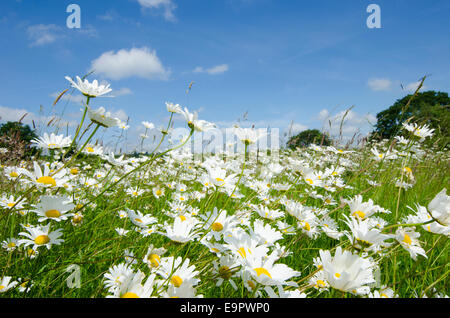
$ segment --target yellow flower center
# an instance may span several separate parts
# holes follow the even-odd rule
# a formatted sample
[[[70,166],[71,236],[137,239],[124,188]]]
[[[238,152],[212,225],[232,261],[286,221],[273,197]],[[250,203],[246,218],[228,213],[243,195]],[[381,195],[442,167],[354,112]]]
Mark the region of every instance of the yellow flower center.
[[[56,218],[61,216],[61,215],[60,211],[53,209],[49,210],[48,209],[45,213],[46,216],[50,218]]]
[[[10,242],[7,246],[10,248],[12,248],[16,246],[17,245],[13,242]]]
[[[13,171],[8,175],[13,178],[19,177],[18,176],[17,172]]]
[[[130,292],[128,292],[124,294],[120,297],[123,298],[139,298],[139,297],[136,293]]]
[[[37,245],[41,245],[46,244],[50,242],[50,240],[49,236],[45,235],[39,235],[41,236],[37,236],[34,241]]]
[[[412,174],[412,172],[411,168],[410,168],[406,166],[404,167],[404,171],[406,171],[408,173]]]
[[[35,181],[38,183],[40,183],[48,185],[56,186],[56,182],[55,179],[49,176],[44,176],[39,178]]]
[[[0,290],[4,289],[5,287],[6,286],[0,285]]]
[[[158,267],[160,262],[160,256],[157,254],[151,254],[148,258],[148,259],[150,262],[152,267]]]
[[[231,278],[232,274],[228,266],[224,265],[219,268],[219,273],[220,277],[227,280]]]
[[[11,208],[15,206],[17,204],[15,203],[8,203],[7,206]]]
[[[321,286],[319,287],[325,287],[326,285],[324,281],[322,280],[317,280],[316,285],[317,287]]]
[[[179,217],[182,221],[186,221],[186,217],[184,215],[180,215]]]
[[[223,225],[221,223],[217,222],[216,222],[212,224],[212,230],[216,232],[219,232],[223,230]]]
[[[412,241],[409,235],[405,234],[404,237],[403,242],[409,245],[413,244],[412,243]]]
[[[95,151],[94,150],[92,147],[87,147],[86,150],[91,153]]]
[[[381,293],[381,295],[380,296],[385,298],[389,298],[385,293]]]
[[[312,185],[313,183],[312,179],[308,179],[310,178],[306,179],[306,181]]]
[[[160,196],[161,194],[162,196],[162,191],[161,190],[157,190],[156,193],[156,195]]]
[[[308,231],[312,230],[311,229],[311,228],[308,222],[305,222],[304,228]]]
[[[176,275],[171,278],[171,280],[172,284],[176,287],[180,287],[182,285],[183,281],[179,276]]]
[[[83,217],[80,215],[75,215],[72,220],[73,223],[77,224],[81,223]]]
[[[335,277],[339,278],[341,275],[340,273],[335,273]]]
[[[50,148],[55,147],[57,147],[57,144],[53,143],[52,143],[48,144],[49,149]]]
[[[260,267],[261,268],[254,268],[255,271],[258,277],[263,274],[269,277],[270,278],[272,278],[269,272],[264,268]]]
[[[362,220],[365,216],[365,213],[359,210],[357,212],[356,210],[353,214],[353,216],[362,218]]]
[[[257,286],[253,283],[254,282],[250,280],[246,282],[248,283],[248,285],[253,289],[257,288],[255,287]]]

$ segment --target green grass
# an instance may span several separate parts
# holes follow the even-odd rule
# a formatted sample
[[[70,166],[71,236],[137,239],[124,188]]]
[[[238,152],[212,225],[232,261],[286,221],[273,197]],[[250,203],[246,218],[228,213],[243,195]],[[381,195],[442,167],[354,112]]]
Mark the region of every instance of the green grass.
[[[44,194],[55,193],[72,197],[76,203],[93,200],[80,211],[83,215],[83,223],[74,227],[70,220],[59,222],[47,221],[42,224],[52,223],[52,229],[62,228],[64,243],[52,246],[50,250],[41,247],[36,258],[30,259],[21,247],[11,252],[0,249],[1,277],[10,276],[14,279],[31,280],[33,285],[27,293],[20,293],[17,287],[0,294],[1,297],[68,297],[79,298],[104,297],[109,294],[104,287],[104,275],[112,265],[124,263],[124,250],[132,251],[138,262],[133,267],[149,275],[151,270],[142,261],[150,244],[167,249],[164,257],[170,256],[188,258],[197,271],[200,279],[196,292],[206,297],[251,297],[253,293],[244,288],[239,277],[233,279],[239,288],[235,291],[227,281],[216,288],[217,275],[211,263],[218,257],[196,240],[181,245],[158,233],[145,237],[135,231],[129,218],[119,219],[118,211],[130,209],[157,217],[159,225],[174,220],[164,211],[170,209],[169,202],[176,191],[164,185],[172,181],[186,184],[189,193],[206,190],[197,179],[183,179],[185,173],[197,177],[205,171],[200,165],[200,159],[192,163],[191,157],[170,165],[163,161],[158,161],[133,173],[99,197],[98,194],[113,183],[108,180],[101,180],[98,187],[85,187],[76,182],[83,175],[91,176],[98,169],[104,169],[105,162],[95,157],[79,157],[75,163],[80,168],[90,163],[93,169],[81,172],[73,181],[75,191],[44,189],[29,192],[30,184],[9,181],[4,177],[0,180],[1,194],[5,198],[12,194],[16,199],[25,194],[28,209],[39,201],[39,197]],[[435,154],[430,148],[422,159],[405,159],[413,172],[415,182],[412,188],[406,190],[395,187],[395,179],[402,177],[402,158],[375,162],[369,148],[344,155],[333,155],[316,168],[321,169],[331,165],[339,166],[343,156],[355,164],[351,167],[347,167],[343,179],[350,188],[338,188],[333,192],[328,192],[337,203],[327,206],[319,199],[308,197],[305,190],[312,189],[301,177],[286,194],[272,189],[270,193],[274,201],[268,205],[273,209],[286,210],[279,200],[284,196],[308,206],[334,211],[330,215],[338,224],[340,230],[348,229],[344,222],[343,215],[350,215],[348,205],[341,205],[342,200],[363,192],[364,201],[371,199],[378,205],[393,212],[389,214],[378,214],[390,225],[401,223],[403,218],[413,212],[409,207],[415,209],[416,203],[425,206],[444,188],[449,189],[449,166],[448,153]],[[414,261],[404,249],[394,242],[387,257],[381,257],[378,264],[381,272],[381,284],[393,289],[399,297],[409,298],[424,295],[433,297],[435,291],[447,295],[449,291],[448,281],[449,259],[448,236],[430,233],[417,226],[421,246],[426,252],[427,258],[420,256]],[[333,250],[339,245],[356,253],[345,236],[338,240],[331,239],[322,232],[316,239],[309,238],[298,227],[295,235],[286,235],[277,243],[287,247],[292,254],[278,261],[302,273],[293,279],[309,297],[355,297],[332,289],[321,293],[308,286],[308,276],[316,270],[312,260],[319,256],[319,250]],[[262,219],[247,207],[248,203],[258,204],[262,202],[242,180],[238,187],[244,198],[231,200],[226,193],[209,190],[201,201],[189,199],[186,205],[199,208],[199,216],[215,208],[228,210],[229,215],[246,208],[251,214],[251,220]],[[0,242],[11,237],[19,238],[19,233],[24,231],[20,224],[38,225],[37,217],[32,211],[23,217],[15,211],[5,208],[0,211]],[[81,288],[68,288],[66,280],[70,274],[65,271],[72,263],[81,267]],[[297,152],[283,154],[292,158],[309,160],[311,164],[320,162],[325,154],[304,149]],[[269,182],[274,183],[291,183],[296,176],[295,171],[283,161],[287,170]],[[258,171],[264,166],[260,163],[246,163],[252,173],[243,177],[255,180],[259,179]],[[126,189],[137,185],[146,191],[142,196],[134,198],[126,194]],[[158,200],[152,195],[153,185],[165,186],[165,195]],[[295,218],[286,213],[282,220],[297,227]],[[120,227],[130,231],[126,236],[119,236],[114,229]],[[239,161],[234,172],[239,173],[243,158],[228,158]],[[367,178],[379,182],[380,186],[373,187],[368,184]],[[110,168],[117,176],[123,174],[120,169]],[[318,193],[328,193],[324,188],[317,188]],[[303,153],[310,153],[313,158],[304,158]],[[275,221],[264,221],[275,226]]]

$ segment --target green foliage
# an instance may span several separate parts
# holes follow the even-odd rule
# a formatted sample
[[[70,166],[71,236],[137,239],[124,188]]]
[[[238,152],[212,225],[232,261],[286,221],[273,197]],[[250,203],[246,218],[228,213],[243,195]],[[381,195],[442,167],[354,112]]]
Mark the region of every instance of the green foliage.
[[[8,148],[8,159],[12,160],[15,159],[22,159],[30,156],[36,153],[36,149],[31,147],[31,141],[38,137],[34,130],[32,130],[29,126],[24,124],[20,122],[10,122],[0,125],[0,147]]]
[[[330,138],[316,129],[311,129],[303,131],[295,136],[291,137],[287,143],[287,146],[292,149],[299,147],[306,147],[312,144],[316,144],[326,146],[330,146],[331,142]]]
[[[377,114],[377,123],[371,137],[374,138],[389,139],[400,134],[403,122],[411,118],[410,122],[428,126],[435,129],[435,135],[431,142],[437,142],[440,147],[448,145],[450,137],[450,100],[448,93],[431,91],[427,91],[422,93],[418,93],[412,100],[408,107],[406,107],[408,103],[413,95],[408,95],[403,98],[398,100],[391,106],[387,109]]]

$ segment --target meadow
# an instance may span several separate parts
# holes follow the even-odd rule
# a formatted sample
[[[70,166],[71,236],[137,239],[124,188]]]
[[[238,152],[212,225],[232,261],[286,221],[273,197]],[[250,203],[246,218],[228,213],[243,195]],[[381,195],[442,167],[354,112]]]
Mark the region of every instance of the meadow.
[[[280,149],[277,153],[258,150],[255,146],[262,136],[250,128],[235,128],[236,143],[218,153],[193,154],[188,146],[192,137],[215,126],[176,104],[166,103],[167,111],[171,116],[158,146],[150,153],[133,156],[112,154],[94,141],[99,131],[123,124],[103,108],[91,109],[96,97],[109,93],[110,88],[93,81],[68,79],[86,98],[85,111],[75,136],[44,134],[32,142],[43,152],[38,156],[18,162],[7,161],[9,150],[2,150],[3,159],[0,180],[0,296],[11,298],[97,298],[112,297],[129,298],[160,297],[249,298],[282,297],[305,298],[356,297],[391,298],[448,297],[450,201],[447,191],[449,184],[449,149],[437,149],[425,143],[434,133],[427,127],[407,123],[394,139],[369,142],[354,148],[315,144],[297,149]],[[188,135],[177,143],[165,144],[170,137],[174,115],[185,118]],[[146,129],[154,128],[153,124],[144,122]]]

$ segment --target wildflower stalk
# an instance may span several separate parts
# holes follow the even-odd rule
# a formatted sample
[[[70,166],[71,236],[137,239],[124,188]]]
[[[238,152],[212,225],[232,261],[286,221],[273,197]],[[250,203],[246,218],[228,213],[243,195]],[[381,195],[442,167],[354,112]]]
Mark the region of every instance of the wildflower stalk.
[[[52,176],[59,172],[66,167],[70,165],[70,163],[72,163],[84,149],[89,142],[93,137],[98,130],[101,125],[99,124],[98,123],[94,130],[83,145],[76,154],[72,156],[72,158],[68,161],[61,167],[54,172],[51,176]]]
[[[88,204],[92,202],[101,196],[107,191],[113,187],[114,186],[115,186],[131,174],[137,171],[143,167],[148,164],[150,164],[156,160],[158,158],[163,156],[167,153],[178,149],[184,146],[193,134],[195,130],[191,129],[191,131],[188,137],[179,145],[173,148],[167,150],[158,155],[153,157],[146,161],[141,164],[134,169],[126,173],[115,182],[106,187],[105,189],[92,199],[87,202],[89,203],[87,203],[75,210],[74,209],[74,213],[75,213],[81,210]]]

